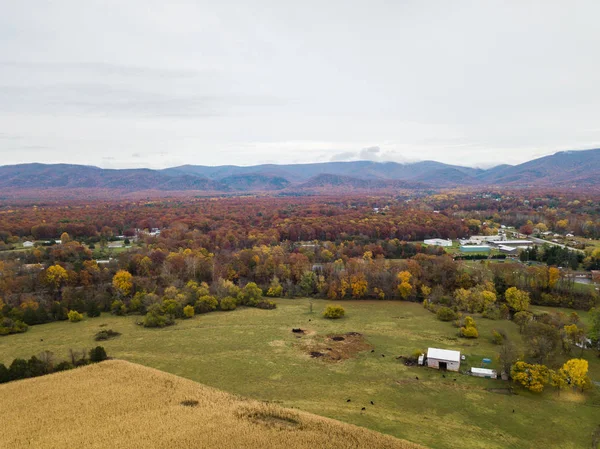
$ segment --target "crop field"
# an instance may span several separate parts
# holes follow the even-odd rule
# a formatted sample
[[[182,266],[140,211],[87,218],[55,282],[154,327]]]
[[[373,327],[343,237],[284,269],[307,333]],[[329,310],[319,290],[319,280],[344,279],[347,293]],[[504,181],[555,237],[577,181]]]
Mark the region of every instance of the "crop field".
[[[146,329],[136,324],[140,316],[121,317],[106,315],[77,323],[57,322],[31,327],[27,333],[0,338],[0,362],[9,363],[16,357],[27,358],[46,349],[54,352],[57,358],[65,357],[69,348],[78,349],[95,347],[94,335],[103,328],[121,332],[121,336],[101,343],[110,356],[161,370],[248,398],[273,402],[371,429],[432,448],[454,448],[459,440],[461,448],[585,448],[590,446],[592,433],[600,423],[600,394],[597,389],[586,394],[563,392],[559,395],[550,389],[539,396],[517,389],[515,394],[509,394],[510,384],[500,380],[479,379],[460,374],[440,372],[421,367],[406,366],[396,357],[410,355],[417,349],[425,350],[430,346],[459,350],[468,357],[460,367],[479,366],[483,357],[495,358],[496,350],[490,339],[491,329],[504,329],[515,342],[521,342],[515,323],[476,318],[481,337],[476,340],[459,339],[452,324],[439,321],[419,304],[396,301],[345,301],[347,316],[340,320],[324,320],[319,313],[330,303],[313,299],[313,314],[308,299],[277,300],[278,308],[270,311],[246,308],[197,316],[165,329]],[[592,351],[585,351],[584,357],[590,361],[590,377],[600,382],[600,361]],[[119,391],[120,376],[114,376],[113,391]],[[293,333],[292,328],[301,328],[303,333]]]
[[[419,449],[416,445],[358,427],[272,404],[238,398],[231,395],[176,376],[124,361],[107,361],[102,363],[52,375],[15,382],[0,386],[0,412],[4,418],[0,441],[0,447],[7,448],[110,448],[119,449],[152,448],[241,448],[246,447],[303,449],[325,447],[403,449]],[[5,398],[18,398],[19,407],[14,407],[16,401]]]

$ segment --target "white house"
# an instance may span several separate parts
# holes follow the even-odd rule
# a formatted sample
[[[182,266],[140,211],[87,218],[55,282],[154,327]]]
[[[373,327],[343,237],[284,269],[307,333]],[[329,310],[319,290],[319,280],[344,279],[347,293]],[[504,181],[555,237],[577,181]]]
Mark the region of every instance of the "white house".
[[[497,373],[494,369],[480,368],[472,367],[470,371],[471,375],[477,377],[482,377],[486,378],[497,379]]]
[[[452,371],[459,371],[461,358],[460,355],[460,351],[449,350],[434,348],[428,348],[427,357],[427,366],[431,368]]]
[[[451,247],[453,242],[449,239],[442,239],[436,238],[434,239],[428,239],[424,240],[424,244],[435,246],[447,247]]]
[[[30,248],[34,247],[34,242],[29,241],[25,241],[24,243],[23,241],[23,247],[26,248]]]

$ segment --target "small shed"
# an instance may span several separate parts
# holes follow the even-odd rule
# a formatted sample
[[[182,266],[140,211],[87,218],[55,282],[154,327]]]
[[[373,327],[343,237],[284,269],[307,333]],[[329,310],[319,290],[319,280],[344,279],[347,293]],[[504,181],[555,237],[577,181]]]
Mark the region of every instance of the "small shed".
[[[497,379],[497,373],[494,369],[480,368],[472,367],[470,371],[472,376],[479,377],[495,379]]]
[[[34,247],[34,242],[29,241],[25,241],[24,243],[23,241],[23,247],[26,248],[30,248]]]
[[[434,348],[429,348],[427,354],[427,366],[436,369],[452,371],[459,371],[460,363],[460,351],[449,350]]]

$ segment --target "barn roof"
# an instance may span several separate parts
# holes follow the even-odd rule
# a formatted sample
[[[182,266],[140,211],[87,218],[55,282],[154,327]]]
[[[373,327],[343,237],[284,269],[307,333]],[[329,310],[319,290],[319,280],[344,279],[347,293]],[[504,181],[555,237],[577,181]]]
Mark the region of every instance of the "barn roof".
[[[460,362],[460,351],[449,350],[434,348],[428,348],[427,357],[430,358],[455,362]]]

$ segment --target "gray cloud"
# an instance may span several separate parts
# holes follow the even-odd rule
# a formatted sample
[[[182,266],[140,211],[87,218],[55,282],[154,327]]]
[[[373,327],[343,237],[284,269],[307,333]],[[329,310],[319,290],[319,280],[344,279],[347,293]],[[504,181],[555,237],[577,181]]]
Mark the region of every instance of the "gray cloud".
[[[378,159],[381,152],[381,148],[378,146],[370,146],[372,147],[363,148],[359,153],[359,157],[360,159],[369,160],[376,160]]]
[[[331,156],[329,160],[332,162],[347,161],[348,161],[356,159],[358,153],[354,152],[341,152],[343,153],[338,153]]]
[[[113,157],[112,166],[163,166],[187,163],[247,165],[266,160],[279,162],[366,159],[375,161],[432,159],[469,165],[516,163],[559,150],[600,146],[600,85],[597,81],[600,59],[591,57],[600,45],[600,30],[596,25],[600,4],[594,0],[579,0],[576,9],[564,2],[441,2],[343,1],[290,3],[271,0],[170,2],[157,9],[140,0],[122,2],[59,0],[51,2],[3,2],[0,22],[0,150],[4,163],[35,161],[105,164],[103,157]],[[16,139],[27,151],[17,151]]]

